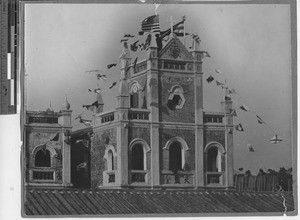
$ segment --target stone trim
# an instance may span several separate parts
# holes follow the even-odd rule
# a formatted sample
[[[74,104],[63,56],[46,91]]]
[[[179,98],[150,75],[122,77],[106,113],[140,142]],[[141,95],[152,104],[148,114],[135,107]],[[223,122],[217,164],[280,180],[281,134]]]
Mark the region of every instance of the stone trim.
[[[227,153],[226,152],[226,151],[222,145],[218,142],[212,141],[214,142],[210,142],[205,146],[204,151],[206,154],[210,148],[213,147],[217,147],[219,151],[223,154]]]

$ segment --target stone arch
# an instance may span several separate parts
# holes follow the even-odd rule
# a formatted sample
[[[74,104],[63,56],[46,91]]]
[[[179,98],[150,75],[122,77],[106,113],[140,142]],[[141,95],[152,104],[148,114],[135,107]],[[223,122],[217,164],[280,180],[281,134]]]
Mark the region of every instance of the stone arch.
[[[204,149],[204,156],[206,171],[211,172],[220,172],[225,171],[225,156],[226,152],[224,148],[220,143],[216,142],[211,142],[207,144]]]
[[[226,152],[223,146],[218,142],[211,142],[207,144],[204,149],[204,152],[207,153],[210,148],[213,147],[217,147],[219,151],[223,154],[227,153]]]
[[[164,148],[163,149],[165,153],[164,154],[164,160],[168,161],[169,163],[168,168],[169,170],[173,168],[173,163],[177,163],[179,159],[180,166],[179,169],[184,169],[184,167],[186,163],[186,151],[190,150],[185,140],[179,137],[174,137],[167,141],[167,142]],[[180,147],[181,151],[180,152],[178,151],[178,147]],[[174,149],[171,149],[170,151],[170,147],[174,147]],[[180,146],[176,144],[176,143],[180,144]],[[177,160],[177,162],[174,162],[174,160]],[[181,154],[179,157],[179,152]],[[175,150],[176,152],[172,151]],[[176,149],[177,147],[177,151]]]
[[[130,97],[130,107],[133,108],[139,108],[140,106],[140,86],[139,82],[135,81],[133,81],[130,85],[130,91],[129,89]]]
[[[51,157],[53,157],[57,155],[57,153],[53,147],[48,145],[47,146],[47,142],[46,144],[42,144],[38,145],[33,149],[31,155],[32,153],[33,157],[36,155],[37,151],[38,151],[43,148],[44,145],[46,145],[46,149],[49,150],[49,151],[51,155]]]
[[[55,149],[51,146],[50,146],[46,143],[47,144],[42,144],[38,145],[32,150],[31,155],[32,159],[32,163],[31,163],[34,168],[36,163],[35,158],[36,156],[39,151],[44,149],[49,151],[50,155],[50,167],[53,167],[54,163],[53,162],[55,157],[57,157],[57,153]],[[44,147],[45,145],[45,149]]]

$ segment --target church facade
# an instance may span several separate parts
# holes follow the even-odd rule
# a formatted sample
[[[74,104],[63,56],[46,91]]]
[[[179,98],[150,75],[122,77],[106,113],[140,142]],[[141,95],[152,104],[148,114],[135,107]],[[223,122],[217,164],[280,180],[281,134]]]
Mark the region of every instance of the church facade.
[[[218,112],[208,112],[204,110],[203,95],[204,97],[202,65],[203,53],[198,42],[194,40],[192,50],[188,51],[175,34],[163,48],[158,49],[157,40],[152,32],[149,36],[149,46],[147,50],[147,59],[141,61],[133,68],[129,49],[125,42],[120,60],[121,72],[118,94],[116,98],[117,107],[109,111],[103,112],[103,101],[100,93],[97,97],[98,106],[95,110],[91,126],[85,129],[72,132],[70,104],[66,100],[60,112],[54,112],[50,109],[44,112],[27,112],[25,128],[25,174],[26,184],[30,186],[67,186],[99,188],[216,188],[227,189],[233,187],[233,121],[231,113],[232,101],[228,97],[220,103],[222,111]]]
[[[121,74],[117,99],[117,107],[111,111],[102,112],[102,104],[95,115],[93,122],[93,136],[91,140],[90,159],[90,166],[91,188],[98,188],[205,188],[209,187],[226,189],[233,187],[233,121],[231,113],[232,102],[229,97],[220,103],[222,111],[218,112],[205,112],[203,98],[205,94],[203,90],[203,80],[202,65],[203,53],[200,49],[200,43],[194,40],[192,50],[188,51],[175,34],[163,48],[158,49],[157,40],[152,32],[149,36],[149,46],[146,59],[137,63],[135,68],[130,68],[132,61],[128,47],[125,42],[123,52],[120,58]]]

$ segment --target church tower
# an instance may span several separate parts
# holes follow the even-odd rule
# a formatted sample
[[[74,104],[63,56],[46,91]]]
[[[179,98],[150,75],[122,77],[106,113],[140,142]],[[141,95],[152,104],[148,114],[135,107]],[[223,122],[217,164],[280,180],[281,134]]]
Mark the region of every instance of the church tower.
[[[203,78],[202,65],[204,53],[200,48],[200,38],[194,38],[192,48],[190,52],[176,35],[171,33],[169,39],[164,45],[160,45],[159,35],[148,31],[145,35],[147,48],[146,53],[146,59],[132,62],[128,44],[124,43],[122,55],[120,57],[120,77],[116,108],[110,111],[95,114],[94,136],[91,148],[91,175],[92,187],[109,188],[122,188],[126,187],[135,188],[143,187],[148,188],[217,188],[226,189],[233,186],[233,129],[231,111],[231,100],[227,99],[221,103],[222,111],[214,112],[205,111],[203,100],[204,93],[203,88]]]

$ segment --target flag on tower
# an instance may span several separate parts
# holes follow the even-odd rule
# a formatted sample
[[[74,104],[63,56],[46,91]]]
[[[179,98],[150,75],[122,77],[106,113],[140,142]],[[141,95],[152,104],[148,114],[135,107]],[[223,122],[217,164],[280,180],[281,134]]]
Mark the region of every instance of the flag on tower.
[[[118,82],[113,82],[111,86],[108,88],[110,89],[114,87],[117,83]]]
[[[97,79],[100,80],[107,80],[107,76],[104,74],[96,74]]]
[[[183,16],[181,21],[174,25],[173,26],[173,33],[177,35],[178,36],[184,36],[184,28],[185,16]],[[161,36],[159,37],[162,39],[170,35],[171,33],[171,28],[170,28],[166,30],[161,32],[160,33]]]
[[[277,134],[275,136],[270,139],[270,142],[274,144],[276,144],[282,141],[282,138],[281,140]]]
[[[200,43],[201,39],[200,41],[200,38],[197,33],[195,33],[191,34],[191,35],[193,39],[194,40],[198,43]]]
[[[183,20],[173,26],[173,33],[180,37],[184,36],[185,33],[183,32],[185,31],[184,28],[185,16],[183,16],[182,19]]]
[[[114,64],[109,64],[107,65],[107,69],[109,69],[117,65],[116,63],[112,63]]]
[[[121,38],[120,43],[128,41],[128,39],[122,39]]]
[[[262,119],[262,118],[257,115],[256,116],[259,124],[265,124],[265,123]]]
[[[208,83],[212,82],[214,79],[212,76],[210,76],[206,79]]]
[[[249,111],[250,110],[246,105],[242,105],[241,107],[240,105],[240,109],[244,110],[245,111]]]
[[[201,51],[201,54],[203,58],[207,57],[211,57],[209,53],[206,51]]]
[[[139,41],[138,40],[136,41],[132,44],[131,43],[130,47],[133,52],[136,52],[138,48],[137,44]]]
[[[218,86],[222,85],[221,86],[225,84],[223,83],[222,83],[216,80],[216,85]]]
[[[244,130],[241,123],[237,124],[239,125],[235,125],[235,129],[238,131],[244,131]]]
[[[148,17],[143,20],[142,23],[141,28],[143,33],[146,32],[160,32],[159,19],[159,15],[155,15]]]

